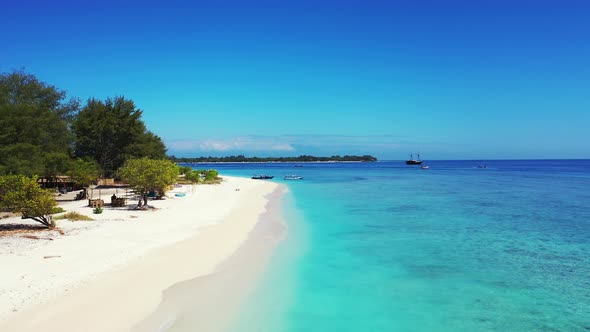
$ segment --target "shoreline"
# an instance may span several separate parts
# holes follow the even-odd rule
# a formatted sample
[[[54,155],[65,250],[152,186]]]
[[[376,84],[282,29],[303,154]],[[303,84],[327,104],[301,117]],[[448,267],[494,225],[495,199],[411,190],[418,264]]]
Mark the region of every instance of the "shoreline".
[[[301,162],[293,161],[276,161],[254,162],[253,161],[247,162],[239,162],[234,162],[174,162],[177,164],[189,164],[193,165],[200,164],[276,164],[313,164],[324,163],[328,164],[339,163],[367,163],[378,162],[376,161],[299,161]]]
[[[60,221],[66,230],[65,235],[43,243],[35,242],[37,247],[24,253],[17,252],[18,248],[8,253],[0,252],[0,264],[11,267],[0,279],[0,294],[11,294],[0,301],[0,330],[35,331],[41,329],[52,331],[128,331],[153,313],[161,303],[163,291],[181,282],[210,275],[242,246],[259,223],[260,216],[265,212],[270,199],[268,195],[283,188],[275,183],[225,176],[222,185],[200,186],[184,198],[166,200],[158,211],[139,212],[126,210],[112,213],[108,222],[89,222],[100,225],[89,229],[76,229],[85,222],[75,222],[76,227],[69,227],[69,221]],[[40,253],[62,254],[52,259],[41,259]],[[160,206],[160,201],[151,201],[155,205]],[[41,282],[46,274],[49,281]],[[128,214],[142,214],[139,218]]]
[[[236,251],[219,264],[213,273],[177,283],[162,292],[162,300],[157,309],[133,328],[131,332],[191,332],[196,330],[210,332],[227,330],[237,318],[241,308],[247,298],[254,290],[259,283],[277,246],[284,240],[287,230],[287,226],[283,219],[282,210],[282,200],[287,189],[283,186],[279,186],[268,197],[266,212],[260,215],[258,222],[250,232],[247,238]],[[215,232],[224,230],[211,228]]]

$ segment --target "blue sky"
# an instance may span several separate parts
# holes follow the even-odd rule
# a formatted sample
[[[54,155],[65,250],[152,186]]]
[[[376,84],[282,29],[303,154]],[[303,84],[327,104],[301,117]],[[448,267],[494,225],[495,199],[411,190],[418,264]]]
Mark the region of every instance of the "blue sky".
[[[172,154],[183,156],[243,154],[261,156],[356,154],[372,154],[382,159],[403,159],[411,152],[420,151],[425,159],[581,158],[590,158],[590,19],[590,5],[583,1],[278,1],[62,1],[46,2],[22,1],[3,4],[0,19],[0,71],[23,69],[83,100],[123,95],[137,102],[148,128],[163,138]]]

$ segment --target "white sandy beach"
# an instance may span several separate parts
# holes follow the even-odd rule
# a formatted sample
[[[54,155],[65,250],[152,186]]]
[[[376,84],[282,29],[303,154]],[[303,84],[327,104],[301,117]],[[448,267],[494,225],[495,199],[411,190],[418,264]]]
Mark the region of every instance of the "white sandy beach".
[[[165,324],[172,325],[169,317],[154,315],[162,300],[164,291],[182,282],[210,276],[244,244],[258,224],[260,217],[265,211],[272,193],[278,200],[280,188],[276,183],[233,177],[225,177],[221,185],[184,186],[168,193],[168,199],[149,202],[156,210],[141,211],[106,207],[101,215],[92,214],[92,209],[84,206],[87,201],[73,201],[59,204],[68,211],[77,211],[97,219],[93,221],[78,221],[58,220],[58,227],[65,233],[49,232],[30,233],[41,239],[24,238],[21,234],[0,237],[0,331],[128,331],[150,317],[153,330],[161,330]],[[3,219],[1,223],[23,223],[20,219]],[[103,190],[102,197],[107,202],[112,193]],[[174,197],[176,192],[186,192],[186,197]],[[240,299],[232,299],[231,305],[235,308]],[[162,322],[153,317],[163,317],[168,321]],[[209,326],[220,327],[224,325],[217,322]],[[229,318],[219,316],[215,319],[225,320]],[[235,292],[243,295],[246,291]]]

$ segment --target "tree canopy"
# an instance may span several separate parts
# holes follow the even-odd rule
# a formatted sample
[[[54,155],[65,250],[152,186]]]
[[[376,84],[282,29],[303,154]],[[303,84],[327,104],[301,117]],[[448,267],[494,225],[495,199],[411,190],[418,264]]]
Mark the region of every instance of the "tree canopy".
[[[98,164],[94,160],[90,159],[83,159],[79,158],[72,162],[69,170],[67,173],[72,179],[76,183],[84,187],[88,187],[94,180],[98,178],[100,171]]]
[[[200,180],[200,174],[199,172],[195,170],[192,170],[185,173],[184,172],[185,178],[185,180],[189,181],[194,184],[194,183],[198,183]]]
[[[74,138],[69,129],[69,123],[77,112],[79,103],[76,99],[66,100],[66,93],[52,86],[42,82],[32,75],[18,71],[7,74],[0,73],[0,174],[12,174],[41,175],[44,171],[44,161],[47,154],[59,153],[68,157]]]
[[[72,162],[70,157],[66,154],[57,152],[51,152],[44,155],[44,169],[43,176],[49,179],[55,179],[57,176],[66,174],[70,170],[72,166]]]
[[[0,210],[20,213],[23,219],[32,219],[50,228],[56,227],[51,215],[56,204],[50,192],[41,188],[37,182],[37,177],[27,177],[20,175],[8,175],[4,176],[0,176]]]
[[[155,192],[164,193],[168,187],[174,184],[177,180],[179,173],[178,167],[171,161],[164,159],[157,160],[145,157],[137,159],[128,159],[118,172],[119,176],[133,188],[138,193],[142,194],[145,203],[147,206],[147,196],[149,192]]]
[[[178,166],[180,171],[184,170],[183,175],[184,173],[184,179],[192,183],[197,183],[201,182],[201,180],[205,183],[214,183],[219,180],[219,174],[217,170],[213,169],[203,170],[205,169],[194,170],[189,166]]]
[[[122,164],[129,158],[149,157],[155,159],[165,158],[166,149],[160,137],[149,131],[141,119],[142,111],[137,109],[133,101],[122,97],[108,98],[104,101],[90,98],[82,109],[78,99],[66,97],[66,92],[39,80],[33,75],[20,71],[15,71],[10,73],[0,73],[0,174],[15,174],[44,176],[49,178],[73,172],[79,173],[80,169],[72,169],[81,164],[74,162],[78,158],[96,160],[103,175],[111,177]]]
[[[79,113],[73,123],[72,128],[76,137],[75,150],[75,155],[79,157],[91,157],[95,159],[105,174],[111,176],[128,159],[132,158],[147,157],[157,159],[165,157],[166,149],[160,138],[146,129],[145,125],[141,119],[142,111],[137,109],[133,101],[120,97],[107,99],[105,102],[91,98],[86,105]]]

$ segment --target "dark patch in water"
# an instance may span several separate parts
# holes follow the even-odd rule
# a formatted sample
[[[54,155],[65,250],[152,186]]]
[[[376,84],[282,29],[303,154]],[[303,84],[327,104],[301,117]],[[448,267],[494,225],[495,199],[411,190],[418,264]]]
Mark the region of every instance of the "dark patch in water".
[[[456,273],[454,270],[447,266],[437,265],[409,265],[405,267],[411,274],[416,276],[419,278],[435,279],[439,278],[443,278],[451,275]]]
[[[404,204],[406,205],[401,205],[390,207],[385,209],[386,212],[391,213],[396,213],[412,211],[414,212],[419,211],[423,211],[424,207],[418,205]]]
[[[497,207],[498,205],[499,204],[495,201],[476,201],[474,205],[481,207]]]
[[[536,258],[540,256],[539,254],[532,251],[518,248],[507,248],[509,249],[505,249],[504,251],[512,255],[528,257],[532,258]]]
[[[356,208],[348,208],[347,210],[350,214],[355,215],[369,215],[374,212],[372,209],[368,208],[363,208],[360,207]]]
[[[536,324],[537,328],[534,330],[539,331],[544,331],[559,332],[560,330],[556,328],[543,324]]]
[[[389,226],[385,225],[368,224],[363,225],[368,228],[381,229],[391,228]]]
[[[488,285],[498,288],[507,289],[513,288],[514,286],[511,282],[503,280],[497,280],[493,281],[487,282]]]
[[[353,177],[350,179],[357,181],[368,180],[368,178],[364,177],[355,177],[357,176]]]

